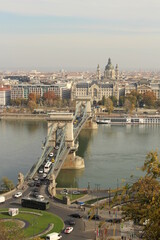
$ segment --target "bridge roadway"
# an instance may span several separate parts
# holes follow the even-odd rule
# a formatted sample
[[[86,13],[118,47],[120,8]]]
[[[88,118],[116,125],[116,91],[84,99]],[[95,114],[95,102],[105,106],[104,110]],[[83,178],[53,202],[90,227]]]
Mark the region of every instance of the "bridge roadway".
[[[52,151],[54,153],[54,157],[55,161],[52,164],[51,168],[47,175],[47,178],[50,179],[50,177],[53,173],[56,179],[62,167],[62,166],[70,151],[75,149],[75,147],[67,146],[65,142],[65,127],[60,131],[58,136],[57,138],[57,142],[59,146],[58,150],[55,150],[55,148],[49,145],[49,141],[52,135],[53,131],[53,123],[52,125],[49,134],[46,139],[44,148],[41,156],[39,160],[35,163],[27,174],[26,173],[25,179],[28,180],[32,179],[37,173],[39,168],[42,166],[44,167],[44,166],[47,161],[49,155]],[[86,112],[84,108],[80,118],[78,119],[78,123],[76,122],[75,124],[75,121],[77,117],[78,112],[76,109],[76,113],[74,117],[73,133],[74,141],[75,142],[81,130],[88,119],[91,118],[91,115]]]

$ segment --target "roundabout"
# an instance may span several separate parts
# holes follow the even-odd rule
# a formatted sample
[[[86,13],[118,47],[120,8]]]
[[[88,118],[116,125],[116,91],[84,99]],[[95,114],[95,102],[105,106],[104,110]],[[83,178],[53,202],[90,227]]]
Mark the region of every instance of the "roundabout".
[[[49,233],[54,231],[55,232],[61,232],[64,226],[62,219],[55,215],[51,213],[44,211],[35,210],[31,209],[26,209],[20,208],[19,210],[19,214],[15,216],[9,216],[8,211],[8,209],[0,209],[0,223],[3,222],[6,227],[13,228],[16,226],[24,231],[24,233],[25,237],[29,238],[35,236],[44,236]]]

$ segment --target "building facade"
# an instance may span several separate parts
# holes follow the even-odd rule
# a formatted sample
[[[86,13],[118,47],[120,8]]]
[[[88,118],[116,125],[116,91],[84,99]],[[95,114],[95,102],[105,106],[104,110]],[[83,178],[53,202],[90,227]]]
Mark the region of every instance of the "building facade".
[[[1,87],[0,90],[0,106],[4,106],[9,105],[10,101],[11,92],[10,88],[5,87]]]
[[[66,85],[60,84],[49,85],[41,84],[36,85],[26,84],[18,84],[20,85],[13,86],[11,90],[11,99],[14,100],[18,98],[28,99],[29,94],[32,93],[33,93],[41,97],[43,97],[44,93],[51,91],[54,91],[55,95],[61,99],[69,99],[70,97],[70,90]]]

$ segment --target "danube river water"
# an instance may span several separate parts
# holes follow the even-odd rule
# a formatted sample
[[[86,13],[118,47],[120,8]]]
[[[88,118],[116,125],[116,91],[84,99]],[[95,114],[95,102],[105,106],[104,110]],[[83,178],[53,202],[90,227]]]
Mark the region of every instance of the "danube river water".
[[[131,175],[137,177],[143,174],[139,169],[143,164],[146,155],[149,151],[157,149],[159,152],[160,146],[160,126],[155,125],[153,126],[127,126],[119,126],[99,125],[97,130],[82,130],[79,136],[79,148],[77,154],[78,155],[83,157],[85,161],[85,169],[81,170],[62,170],[57,179],[58,186],[63,187],[87,187],[89,183],[91,188],[95,188],[95,184],[99,184],[100,188],[119,187],[124,181],[129,181]],[[0,123],[0,180],[5,175],[16,183],[18,174],[20,172],[26,174],[29,169],[41,154],[42,141],[44,140],[47,133],[47,123],[43,121],[1,120]]]

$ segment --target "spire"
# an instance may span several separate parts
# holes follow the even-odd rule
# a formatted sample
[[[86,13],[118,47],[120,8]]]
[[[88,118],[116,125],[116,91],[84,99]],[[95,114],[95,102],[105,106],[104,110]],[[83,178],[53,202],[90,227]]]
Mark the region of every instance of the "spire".
[[[101,78],[100,67],[98,63],[97,68],[97,77],[99,81]]]
[[[116,64],[115,71],[115,76],[116,80],[119,80],[119,69],[118,64]]]

